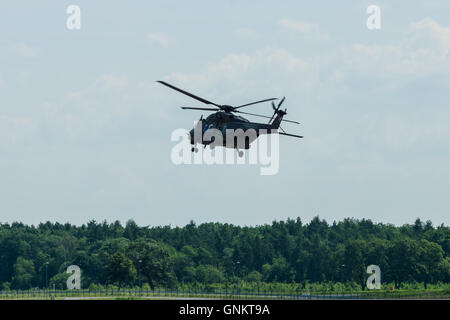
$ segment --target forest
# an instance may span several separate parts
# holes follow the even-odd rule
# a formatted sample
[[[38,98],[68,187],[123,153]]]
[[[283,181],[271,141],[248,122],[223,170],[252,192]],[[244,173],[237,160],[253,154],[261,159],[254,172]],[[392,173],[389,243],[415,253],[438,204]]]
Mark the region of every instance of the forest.
[[[0,224],[0,290],[22,290],[54,286],[59,289],[63,289],[69,274],[65,271],[70,264],[80,266],[82,275],[82,288],[114,286],[121,288],[130,287],[160,287],[173,288],[198,284],[207,285],[242,282],[257,283],[293,283],[301,285],[308,283],[351,283],[364,290],[368,275],[365,268],[373,263],[381,268],[383,283],[392,283],[397,289],[413,282],[425,288],[431,285],[450,283],[450,228],[444,225],[434,226],[431,221],[422,222],[418,217],[414,223],[400,226],[378,223],[367,220],[348,219],[330,224],[316,216],[308,223],[303,223],[301,218],[274,221],[270,224],[255,226],[240,226],[224,223],[203,223],[198,225],[193,221],[183,227],[161,226],[139,226],[131,219],[123,226],[118,220],[112,223],[91,221],[80,226],[48,222],[30,226],[19,222]]]

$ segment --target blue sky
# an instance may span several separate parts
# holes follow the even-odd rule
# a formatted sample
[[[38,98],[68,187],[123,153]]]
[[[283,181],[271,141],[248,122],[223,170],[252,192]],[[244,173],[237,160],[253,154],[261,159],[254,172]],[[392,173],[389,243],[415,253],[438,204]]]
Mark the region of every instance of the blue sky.
[[[192,219],[197,222],[217,221],[243,225],[255,225],[298,216],[307,222],[316,214],[330,222],[348,217],[395,224],[412,223],[416,217],[449,225],[450,153],[450,2],[443,0],[391,1],[245,1],[133,1],[14,1],[0,3],[0,222],[20,221],[34,225],[46,220],[82,224],[90,220],[125,221],[132,218],[140,225],[184,225]],[[158,84],[155,80],[164,80],[218,103],[236,105],[271,97],[287,97],[288,118],[301,121],[301,126],[285,124],[285,130],[306,136],[303,140],[281,137],[280,172],[273,176],[259,176],[259,166],[175,166],[170,160],[172,130],[179,128],[189,129],[202,113],[198,111],[182,111],[178,106],[201,106],[195,101]],[[81,8],[81,30],[66,29],[66,7],[73,3]],[[371,3],[381,7],[381,30],[368,30],[366,9]],[[269,103],[249,107],[246,111],[270,114]]]

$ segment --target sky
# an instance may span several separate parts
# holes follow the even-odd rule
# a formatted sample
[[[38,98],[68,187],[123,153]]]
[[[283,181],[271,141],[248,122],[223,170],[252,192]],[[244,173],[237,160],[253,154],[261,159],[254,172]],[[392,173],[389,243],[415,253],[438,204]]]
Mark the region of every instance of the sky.
[[[450,1],[444,0],[384,1],[380,0],[316,1],[173,1],[3,0],[0,5],[0,223],[22,222],[35,225],[47,221],[80,225],[91,220],[112,222],[132,219],[140,225],[162,225],[183,226],[191,221],[257,225],[298,217],[308,223],[315,215],[330,222],[351,218],[398,225],[413,223],[417,217],[437,225],[450,223]],[[285,131],[306,136],[302,140],[280,136],[280,167],[277,175],[261,176],[259,165],[176,165],[171,162],[172,132],[179,128],[191,129],[195,120],[209,112],[180,110],[180,106],[203,107],[201,103],[158,84],[156,80],[163,80],[220,104],[239,105],[261,99],[286,96],[287,118],[300,121],[301,125],[283,124]],[[80,6],[81,29],[69,30],[66,25],[68,5]],[[366,25],[368,5],[380,7],[381,30],[369,30]],[[270,103],[249,106],[246,111],[271,115]]]

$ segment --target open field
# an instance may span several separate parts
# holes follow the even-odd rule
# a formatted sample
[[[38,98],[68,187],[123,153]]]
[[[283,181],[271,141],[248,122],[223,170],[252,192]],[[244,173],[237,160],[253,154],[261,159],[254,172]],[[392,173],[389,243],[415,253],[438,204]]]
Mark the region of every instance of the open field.
[[[434,289],[432,290],[406,290],[384,291],[334,292],[296,292],[227,292],[223,291],[209,292],[182,291],[180,290],[52,290],[0,291],[0,300],[78,300],[82,299],[97,300],[120,300],[175,299],[246,299],[306,300],[331,299],[335,300],[362,299],[450,299],[450,291],[447,289]]]

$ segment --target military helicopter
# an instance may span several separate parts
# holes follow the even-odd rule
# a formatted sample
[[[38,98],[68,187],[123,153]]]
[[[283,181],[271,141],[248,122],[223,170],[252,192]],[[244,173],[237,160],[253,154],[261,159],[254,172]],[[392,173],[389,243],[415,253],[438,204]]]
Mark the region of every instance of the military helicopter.
[[[172,89],[184,94],[205,104],[215,106],[214,108],[180,107],[185,110],[217,111],[205,119],[201,116],[196,126],[189,132],[190,142],[192,146],[191,152],[198,152],[196,145],[199,144],[204,146],[209,145],[213,149],[216,145],[213,137],[209,140],[203,137],[205,133],[208,129],[216,129],[223,133],[224,138],[220,146],[237,149],[239,157],[243,157],[243,151],[238,149],[249,149],[252,142],[261,134],[266,134],[277,133],[281,135],[289,136],[299,138],[304,138],[302,136],[286,133],[280,125],[282,121],[298,124],[300,122],[284,119],[282,118],[288,113],[286,108],[283,112],[280,108],[286,98],[284,96],[275,108],[274,100],[278,98],[271,98],[245,104],[234,107],[229,105],[220,105],[183,90],[163,81],[156,81]],[[271,117],[263,115],[245,112],[238,110],[239,109],[248,106],[261,103],[271,101],[274,112]],[[233,143],[227,143],[227,128],[238,132],[245,133],[248,129],[252,129],[257,133],[253,137],[245,135],[244,139],[238,139],[238,136],[234,135],[229,139],[234,139]],[[271,119],[266,123],[251,122],[242,117],[235,114],[238,113]],[[198,137],[194,134],[195,130],[200,130],[202,134]],[[278,132],[279,127],[283,132]]]

